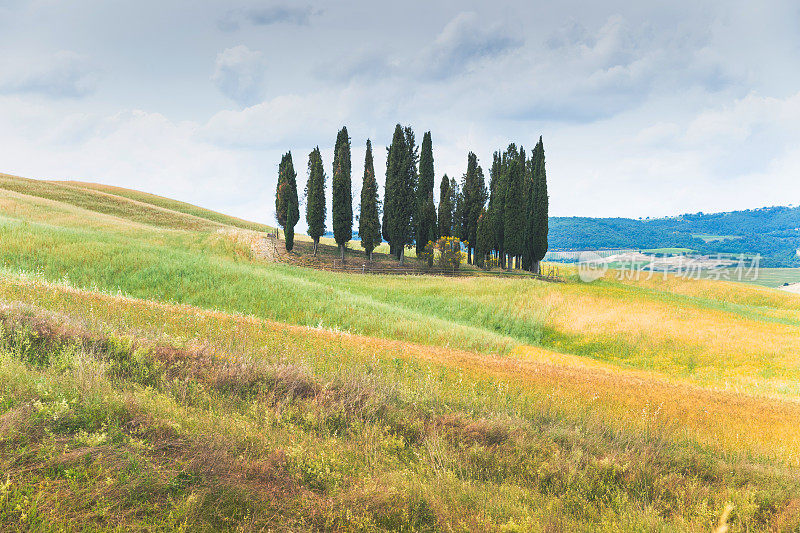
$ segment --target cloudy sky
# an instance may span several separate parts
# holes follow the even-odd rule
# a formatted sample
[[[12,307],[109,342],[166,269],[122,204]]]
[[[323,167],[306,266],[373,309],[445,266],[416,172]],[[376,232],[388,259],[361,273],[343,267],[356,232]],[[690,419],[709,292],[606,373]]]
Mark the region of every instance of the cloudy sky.
[[[254,220],[272,222],[277,165],[283,152],[292,149],[300,186],[305,185],[307,154],[319,144],[329,173],[337,129],[346,124],[352,137],[355,189],[360,187],[366,138],[376,146],[376,169],[382,180],[386,145],[397,122],[413,125],[420,141],[425,130],[432,130],[437,179],[444,173],[461,177],[469,151],[475,151],[487,171],[494,151],[512,141],[531,149],[541,134],[544,138],[553,215],[658,216],[800,203],[800,5],[796,0],[627,2],[413,1],[389,3],[360,0],[293,2],[0,0],[0,171],[35,178],[86,180],[125,186],[170,196]]]

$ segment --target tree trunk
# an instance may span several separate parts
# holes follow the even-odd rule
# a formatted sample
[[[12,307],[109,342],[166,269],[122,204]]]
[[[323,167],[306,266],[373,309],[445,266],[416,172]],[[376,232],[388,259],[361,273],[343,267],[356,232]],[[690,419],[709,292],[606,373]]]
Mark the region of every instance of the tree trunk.
[[[343,244],[340,245],[341,258],[343,263],[345,262],[345,245]]]
[[[540,263],[538,260],[534,260],[532,270],[534,274],[541,275],[540,268]]]
[[[320,239],[316,238],[313,241],[313,254],[315,258],[317,255],[317,251],[319,240]]]
[[[399,261],[402,266],[404,263],[404,248],[405,248],[404,246],[400,248],[400,252]]]

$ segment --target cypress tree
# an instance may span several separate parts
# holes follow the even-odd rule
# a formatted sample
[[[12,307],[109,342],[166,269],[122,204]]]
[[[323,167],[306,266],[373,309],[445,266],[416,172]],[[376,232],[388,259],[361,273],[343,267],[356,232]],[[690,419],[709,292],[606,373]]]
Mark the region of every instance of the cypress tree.
[[[538,153],[538,143],[532,152],[531,158],[526,161],[524,174],[525,192],[525,232],[524,241],[523,264],[524,269],[530,271],[534,271],[534,248],[536,201],[537,186],[535,178],[535,170]]]
[[[338,132],[334,153],[332,180],[332,218],[334,237],[340,250],[342,260],[345,260],[345,245],[352,237],[353,213],[352,204],[351,159],[350,139],[345,126]]]
[[[452,197],[450,186],[450,181],[446,173],[441,180],[440,189],[440,197],[438,211],[438,219],[437,223],[438,229],[438,236],[451,236],[453,208]]]
[[[419,160],[419,175],[416,194],[417,210],[416,239],[416,250],[418,255],[422,252],[429,241],[434,240],[437,234],[436,227],[437,221],[435,207],[432,216],[428,204],[428,199],[432,200],[435,181],[431,131],[424,133]]]
[[[294,228],[299,219],[299,203],[296,180],[296,172],[294,171],[291,152],[288,152],[282,156],[279,166],[279,174],[276,195],[276,215],[278,222],[284,229],[285,244],[287,252],[293,250]]]
[[[359,223],[359,234],[361,241],[361,245],[366,252],[368,260],[372,260],[372,253],[374,249],[381,241],[381,230],[378,211],[378,192],[374,169],[371,141],[367,140],[364,172],[361,196]]]
[[[549,198],[547,188],[545,164],[545,156],[541,135],[537,145],[538,153],[538,159],[533,170],[536,191],[534,196],[535,206],[533,217],[536,219],[533,225],[534,236],[533,241],[533,271],[538,274],[540,273],[540,262],[544,257],[548,248],[549,216]]]
[[[505,249],[510,257],[518,258],[524,253],[525,208],[524,185],[524,170],[522,166],[522,161],[514,147],[514,151],[509,150],[507,169],[507,194],[503,213],[504,229],[504,241]]]
[[[385,193],[383,206],[384,210],[383,229],[385,238],[390,244],[390,252],[399,258],[398,246],[402,246],[401,241],[402,225],[400,221],[404,214],[404,196],[402,188],[407,170],[406,164],[407,154],[404,131],[401,125],[397,123],[392,141],[387,152]]]
[[[325,177],[323,164],[319,147],[317,147],[309,154],[308,169],[308,181],[306,187],[306,219],[308,227],[308,234],[313,239],[314,245],[314,254],[316,257],[320,237],[324,234],[325,230],[326,209],[325,200]]]
[[[403,264],[405,247],[414,243],[416,239],[417,214],[416,203],[416,193],[418,178],[417,164],[419,159],[418,150],[415,141],[415,136],[411,126],[404,127],[406,151],[406,157],[404,161],[405,172],[402,174],[403,178],[399,189],[402,194],[402,215],[399,220],[398,234],[402,243],[399,244],[399,259]]]

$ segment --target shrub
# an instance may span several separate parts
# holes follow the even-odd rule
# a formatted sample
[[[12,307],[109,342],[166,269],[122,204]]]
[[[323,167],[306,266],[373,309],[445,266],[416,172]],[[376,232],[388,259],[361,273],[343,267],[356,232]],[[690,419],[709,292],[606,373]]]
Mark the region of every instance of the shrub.
[[[438,257],[438,266],[444,269],[453,270],[459,269],[461,264],[465,259],[466,255],[462,250],[462,243],[458,237],[442,236],[435,242],[431,241],[426,246],[424,252],[420,254],[420,258],[427,261],[429,266],[433,266],[434,259]]]

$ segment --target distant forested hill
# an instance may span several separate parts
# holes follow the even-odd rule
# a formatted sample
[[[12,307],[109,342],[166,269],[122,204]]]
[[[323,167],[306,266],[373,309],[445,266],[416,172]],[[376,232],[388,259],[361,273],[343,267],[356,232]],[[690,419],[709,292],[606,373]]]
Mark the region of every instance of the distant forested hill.
[[[703,213],[687,214],[676,217],[640,220],[621,218],[556,217],[550,218],[550,249],[555,250],[610,248],[691,248],[702,253],[759,253],[764,257],[763,266],[800,266],[800,260],[796,252],[800,247],[800,207],[768,207],[758,209],[708,214]]]

